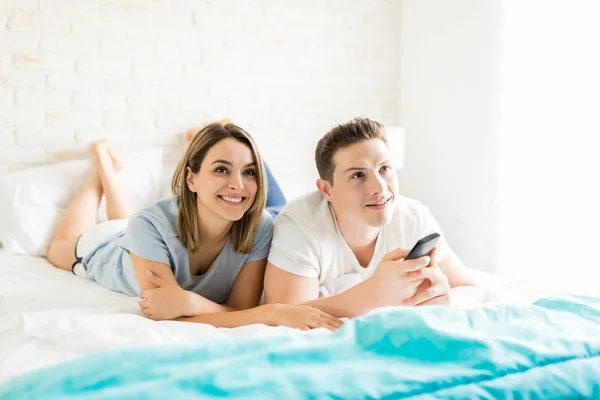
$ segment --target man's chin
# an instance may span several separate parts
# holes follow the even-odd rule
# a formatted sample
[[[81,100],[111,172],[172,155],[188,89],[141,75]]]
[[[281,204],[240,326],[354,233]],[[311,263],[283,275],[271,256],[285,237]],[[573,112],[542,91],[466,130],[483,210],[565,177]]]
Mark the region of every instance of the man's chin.
[[[374,218],[372,217],[365,220],[366,224],[370,226],[376,228],[380,228],[384,226],[389,224],[391,222],[393,215],[392,213],[389,213],[389,215],[382,215],[378,217]]]

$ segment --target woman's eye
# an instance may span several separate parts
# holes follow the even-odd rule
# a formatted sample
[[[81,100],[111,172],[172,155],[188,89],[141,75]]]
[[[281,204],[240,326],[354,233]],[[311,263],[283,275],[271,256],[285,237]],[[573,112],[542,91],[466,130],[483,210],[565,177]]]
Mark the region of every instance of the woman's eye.
[[[351,179],[356,179],[364,177],[364,173],[362,172],[358,172],[354,174],[351,177]]]
[[[254,170],[250,169],[244,172],[244,175],[251,176],[257,175],[256,174],[256,172]]]
[[[217,167],[215,170],[215,172],[220,173],[226,173],[228,172],[226,168],[222,167]]]
[[[380,171],[383,172],[387,172],[391,171],[391,167],[386,165],[385,165],[381,167]]]

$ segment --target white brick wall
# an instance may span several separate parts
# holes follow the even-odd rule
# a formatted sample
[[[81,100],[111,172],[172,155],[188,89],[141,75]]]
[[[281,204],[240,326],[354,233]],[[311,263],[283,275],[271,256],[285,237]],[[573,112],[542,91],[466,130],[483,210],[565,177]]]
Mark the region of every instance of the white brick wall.
[[[1,0],[0,5],[0,172],[56,161],[78,149],[84,151],[88,142],[105,136],[118,143],[139,147],[156,146],[178,146],[185,128],[225,117],[232,118],[255,136],[263,153],[290,197],[313,187],[316,175],[312,157],[316,140],[333,125],[358,115],[371,117],[388,124],[397,124],[399,116],[399,1],[383,0],[240,1],[164,0],[151,2],[143,0]]]

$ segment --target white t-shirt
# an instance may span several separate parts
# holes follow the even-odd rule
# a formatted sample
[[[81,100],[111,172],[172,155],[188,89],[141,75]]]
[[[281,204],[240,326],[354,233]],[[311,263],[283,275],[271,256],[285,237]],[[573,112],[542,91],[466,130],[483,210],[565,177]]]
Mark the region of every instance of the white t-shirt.
[[[320,296],[325,297],[339,293],[370,277],[385,255],[398,248],[411,249],[419,239],[434,232],[442,234],[438,247],[438,260],[443,259],[448,251],[448,246],[439,226],[427,207],[416,200],[397,195],[395,199],[393,217],[391,222],[382,228],[378,236],[373,257],[367,267],[362,267],[354,254],[340,233],[335,216],[329,203],[321,196],[320,192],[315,191],[291,202],[284,207],[276,220],[274,233],[268,261],[286,271],[300,276],[318,278],[320,286]]]

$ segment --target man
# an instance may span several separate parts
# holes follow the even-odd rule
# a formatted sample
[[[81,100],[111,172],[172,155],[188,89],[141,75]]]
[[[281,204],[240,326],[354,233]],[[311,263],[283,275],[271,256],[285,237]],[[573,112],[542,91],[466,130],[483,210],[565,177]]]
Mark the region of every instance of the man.
[[[394,170],[383,126],[375,121],[358,118],[334,128],[319,141],[315,154],[316,163],[320,177],[317,181],[318,190],[294,201],[285,206],[275,223],[275,230],[265,277],[265,299],[267,303],[306,304],[338,317],[352,317],[364,314],[380,306],[463,305],[477,304],[485,301],[484,292],[475,285],[466,268],[450,248],[443,236],[437,247],[429,255],[413,260],[404,260],[410,248],[420,239],[433,232],[442,233],[436,221],[427,208],[419,202],[399,195],[397,175]]]

